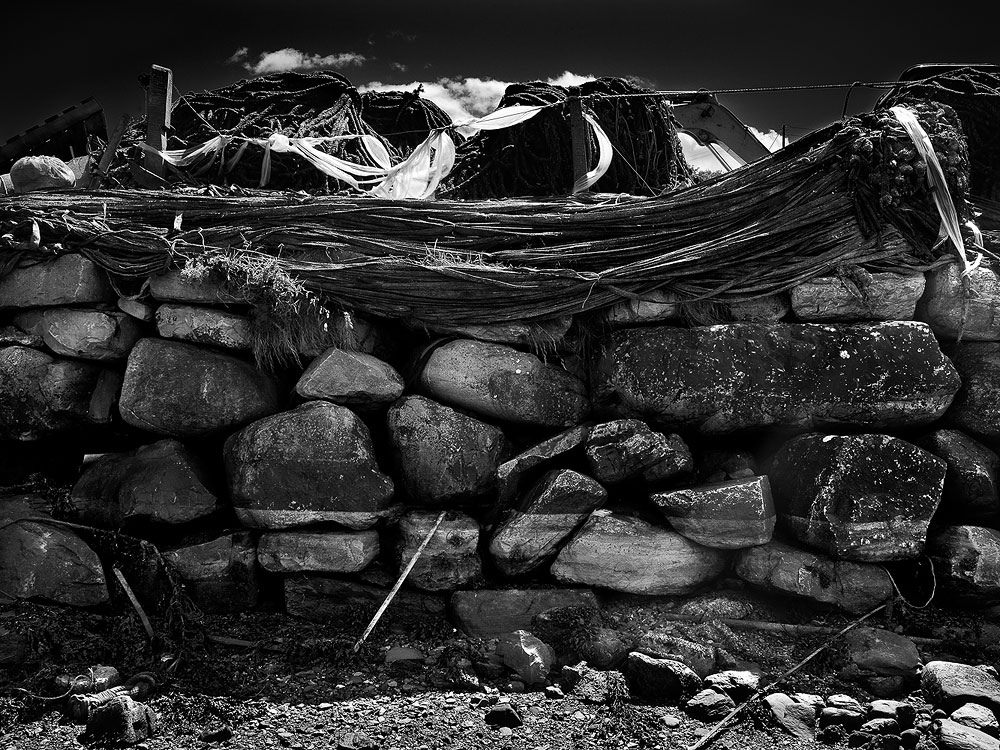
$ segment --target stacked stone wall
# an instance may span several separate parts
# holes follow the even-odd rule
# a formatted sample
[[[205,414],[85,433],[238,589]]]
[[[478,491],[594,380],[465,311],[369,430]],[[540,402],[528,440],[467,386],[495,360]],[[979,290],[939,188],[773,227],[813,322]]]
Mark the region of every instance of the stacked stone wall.
[[[593,605],[595,590],[676,596],[703,590],[727,575],[764,590],[862,613],[892,597],[894,584],[885,567],[918,580],[922,559],[933,560],[940,596],[987,607],[1000,601],[1000,456],[1000,280],[985,264],[973,272],[967,297],[955,265],[908,276],[890,274],[818,279],[782,295],[726,307],[719,325],[690,325],[682,303],[667,293],[590,314],[538,323],[429,328],[340,312],[328,348],[303,353],[301,366],[267,373],[253,363],[250,307],[210,283],[172,272],[152,279],[142,299],[119,298],[107,276],[82,256],[71,254],[0,278],[0,485],[0,592],[92,607],[108,597],[102,560],[71,527],[44,524],[48,512],[81,525],[118,530],[156,542],[204,610],[241,611],[274,601],[293,615],[324,620],[381,600],[404,565],[438,523],[395,607],[408,618],[448,611],[464,630],[477,635],[527,627],[533,614],[558,605]],[[73,486],[56,511],[29,481],[39,471]]]

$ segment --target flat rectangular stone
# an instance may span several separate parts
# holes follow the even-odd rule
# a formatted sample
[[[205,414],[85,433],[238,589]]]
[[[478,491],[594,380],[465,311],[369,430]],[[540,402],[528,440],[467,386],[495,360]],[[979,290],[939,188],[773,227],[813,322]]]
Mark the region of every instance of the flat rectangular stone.
[[[37,307],[105,302],[114,302],[117,297],[110,284],[106,273],[87,258],[77,254],[67,254],[58,257],[54,260],[16,269],[7,275],[0,278],[0,309]]]

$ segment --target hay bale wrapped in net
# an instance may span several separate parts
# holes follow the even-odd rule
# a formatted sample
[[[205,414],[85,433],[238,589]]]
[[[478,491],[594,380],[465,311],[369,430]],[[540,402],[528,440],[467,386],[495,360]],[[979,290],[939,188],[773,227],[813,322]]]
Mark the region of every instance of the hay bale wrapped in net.
[[[971,67],[963,67],[918,80],[900,83],[879,100],[876,106],[882,108],[898,105],[908,106],[916,102],[934,102],[951,107],[960,120],[968,143],[970,166],[968,178],[968,191],[975,201],[986,205],[989,225],[1000,227],[1000,77],[997,73]],[[958,159],[953,150],[945,158],[950,164]]]
[[[518,105],[552,105],[522,124],[503,130],[482,132],[470,138],[458,148],[455,168],[440,193],[446,197],[468,199],[569,194],[574,181],[571,135],[568,104],[569,88],[539,82],[510,84],[497,108]],[[619,78],[602,78],[581,85],[578,92],[611,141],[615,152],[610,168],[593,188],[598,191],[654,196],[686,184],[692,172],[684,159],[669,102],[629,82]],[[591,154],[596,154],[597,146],[588,128]]]
[[[390,143],[405,157],[424,141],[432,130],[452,126],[452,118],[434,102],[421,96],[424,87],[420,86],[414,91],[367,91],[362,94],[362,119],[373,129]],[[457,134],[452,135],[458,144],[465,139]]]
[[[171,130],[167,149],[183,149],[199,145],[220,134],[265,140],[274,133],[290,137],[332,137],[352,135],[370,135],[381,139],[394,160],[398,158],[398,152],[362,119],[362,96],[348,79],[333,71],[317,71],[308,73],[286,72],[241,80],[229,86],[200,93],[185,94],[176,100],[171,113]],[[344,187],[336,180],[322,173],[293,153],[273,153],[269,188],[325,193]],[[259,185],[264,151],[259,145],[249,145],[231,171],[224,170],[221,158],[203,172],[195,165],[186,173],[201,183],[230,184],[251,187]],[[315,147],[321,151],[357,163],[378,167],[357,138],[320,143]],[[125,144],[134,146],[144,140],[145,122],[138,122],[126,137]],[[226,159],[236,156],[240,143],[231,143],[224,154]],[[124,167],[113,174],[122,184],[130,185]],[[139,156],[138,148],[133,148],[130,155],[133,160]]]

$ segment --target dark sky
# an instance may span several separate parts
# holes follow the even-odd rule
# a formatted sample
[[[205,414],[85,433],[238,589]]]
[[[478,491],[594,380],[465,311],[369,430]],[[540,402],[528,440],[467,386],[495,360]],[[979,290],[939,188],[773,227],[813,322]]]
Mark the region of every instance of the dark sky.
[[[475,77],[512,81],[551,78],[565,71],[590,75],[635,76],[660,89],[721,89],[895,80],[905,67],[922,62],[999,62],[995,26],[984,16],[984,3],[946,2],[924,11],[925,3],[840,0],[834,3],[727,0],[532,0],[436,2],[425,0],[217,0],[153,2],[49,2],[22,0],[4,3],[0,74],[0,142],[91,94],[104,105],[110,128],[124,111],[139,114],[143,95],[135,79],[154,62],[171,68],[181,92],[216,88],[252,74],[227,58],[246,46],[250,63],[266,52],[289,47],[317,57],[349,53],[365,56],[365,63],[340,70],[356,84]],[[792,137],[840,118],[844,106],[845,90],[721,95],[721,99],[745,121],[761,130],[788,128]],[[877,95],[858,90],[851,94],[850,112],[868,110]]]

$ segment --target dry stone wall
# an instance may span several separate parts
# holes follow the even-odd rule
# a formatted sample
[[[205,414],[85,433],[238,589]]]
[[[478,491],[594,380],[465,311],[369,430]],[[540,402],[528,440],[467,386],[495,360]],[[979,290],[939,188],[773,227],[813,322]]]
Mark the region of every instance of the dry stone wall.
[[[730,305],[717,325],[689,325],[681,302],[666,292],[572,319],[458,327],[405,326],[343,311],[336,320],[341,346],[302,353],[301,366],[265,373],[253,362],[250,307],[203,279],[194,281],[175,271],[153,278],[143,299],[119,298],[108,278],[82,256],[69,254],[0,278],[0,442],[0,591],[89,607],[108,600],[105,563],[71,527],[45,523],[51,512],[80,525],[123,531],[155,542],[206,611],[239,611],[276,601],[294,616],[324,620],[377,604],[432,529],[438,525],[394,607],[403,619],[446,612],[470,635],[494,635],[531,627],[534,615],[557,606],[594,607],[600,592],[685,596],[729,575],[759,589],[860,613],[880,604],[894,593],[884,562],[900,571],[926,554],[934,563],[941,595],[984,606],[1000,602],[1000,456],[1000,280],[986,264],[972,274],[968,302],[955,266],[907,276],[882,273],[815,280],[778,297]],[[56,512],[27,482],[35,471],[58,468],[73,487]]]

